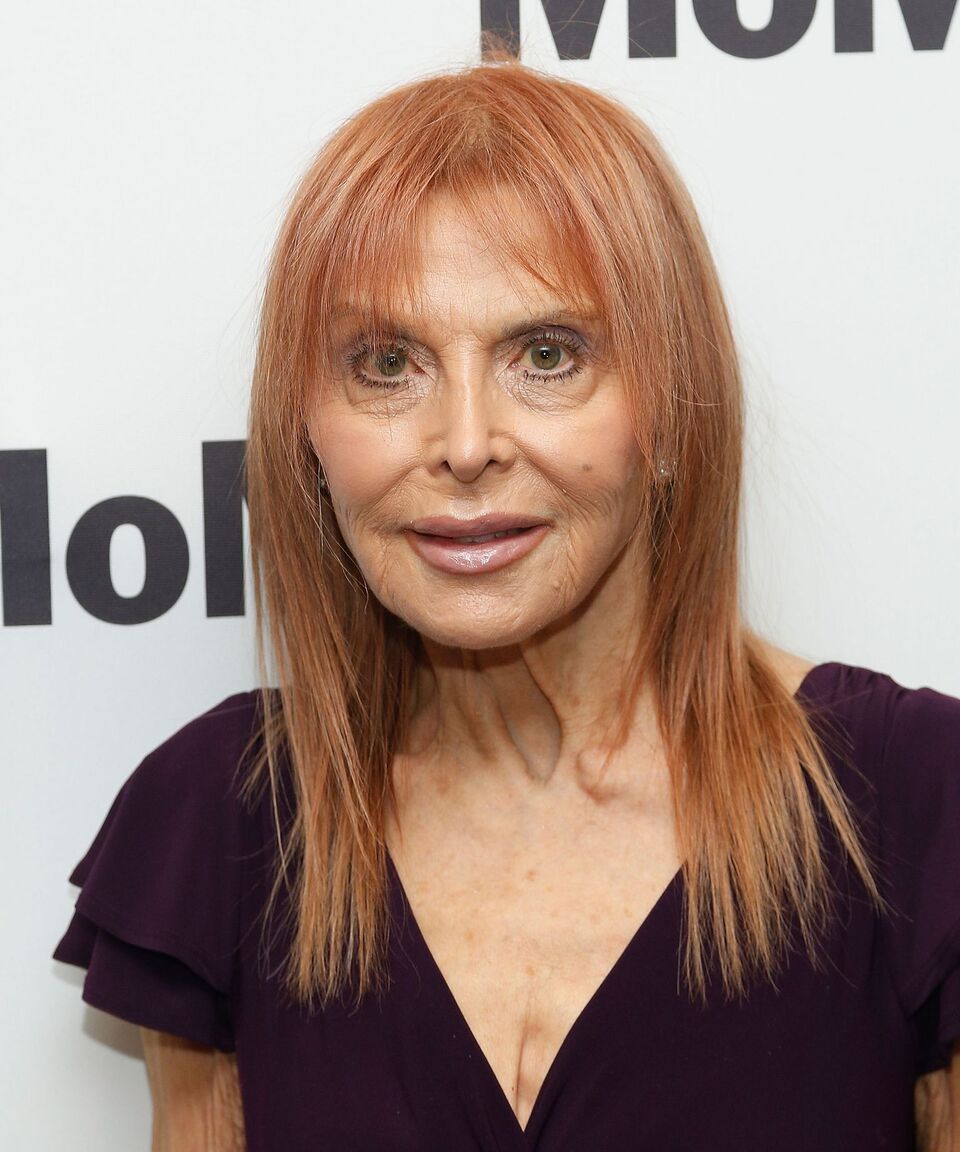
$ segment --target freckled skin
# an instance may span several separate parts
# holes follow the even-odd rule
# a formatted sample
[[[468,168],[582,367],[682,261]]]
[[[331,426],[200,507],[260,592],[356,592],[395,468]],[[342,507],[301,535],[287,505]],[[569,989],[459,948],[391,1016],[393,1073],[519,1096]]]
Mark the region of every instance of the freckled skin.
[[[357,381],[349,367],[315,393],[308,414],[308,431],[323,467],[337,522],[374,596],[423,636],[440,692],[438,707],[462,763],[474,752],[520,752],[526,764],[548,773],[556,766],[566,734],[580,728],[579,744],[609,703],[617,666],[640,614],[644,569],[632,542],[643,472],[621,382],[597,354],[602,340],[597,321],[573,314],[553,326],[583,338],[583,352],[542,339],[501,346],[500,331],[524,318],[545,315],[565,304],[517,266],[506,272],[453,202],[438,197],[427,220],[422,248],[422,283],[426,310],[405,325],[414,338],[396,376],[407,381],[392,391]],[[414,553],[402,529],[413,519],[441,514],[469,518],[488,512],[528,513],[550,524],[546,537],[530,554],[498,571],[454,574],[438,571]],[[332,348],[349,347],[357,333],[349,316],[329,336]],[[383,357],[370,353],[361,364],[368,377],[390,381]],[[562,381],[549,378],[573,366],[582,370]],[[551,349],[546,370],[535,349]]]

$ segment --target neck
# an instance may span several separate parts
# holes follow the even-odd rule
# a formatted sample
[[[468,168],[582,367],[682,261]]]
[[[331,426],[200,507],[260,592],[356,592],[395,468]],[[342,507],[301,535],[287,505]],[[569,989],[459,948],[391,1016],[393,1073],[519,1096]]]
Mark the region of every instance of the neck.
[[[591,596],[565,619],[533,636],[510,646],[478,650],[451,648],[423,638],[424,659],[419,669],[409,747],[419,766],[430,764],[443,775],[470,776],[517,786],[596,788],[614,725],[620,720],[628,662],[638,635],[637,622],[642,619],[642,585],[624,552]],[[634,707],[636,717],[631,727],[643,741],[654,744],[655,718],[649,691],[643,688]]]

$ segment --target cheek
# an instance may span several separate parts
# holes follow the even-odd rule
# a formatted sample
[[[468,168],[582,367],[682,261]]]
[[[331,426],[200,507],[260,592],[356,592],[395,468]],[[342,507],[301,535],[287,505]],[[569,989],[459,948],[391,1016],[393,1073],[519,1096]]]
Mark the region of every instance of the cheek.
[[[393,421],[390,426],[358,414],[342,404],[330,402],[312,414],[308,426],[311,442],[322,463],[331,490],[340,504],[360,512],[362,507],[376,504],[390,494],[409,464],[412,448],[410,432]]]
[[[616,521],[635,506],[639,496],[642,456],[626,417],[616,411],[599,413],[592,419],[571,420],[565,428],[556,423],[537,430],[536,438],[529,441],[531,454],[538,470],[563,497],[573,513],[579,510],[585,520],[591,523]]]
[[[596,487],[608,500],[617,496],[633,503],[641,473],[642,455],[634,433],[630,416],[619,395],[607,393],[607,402],[597,408],[578,430],[575,459],[583,485]]]

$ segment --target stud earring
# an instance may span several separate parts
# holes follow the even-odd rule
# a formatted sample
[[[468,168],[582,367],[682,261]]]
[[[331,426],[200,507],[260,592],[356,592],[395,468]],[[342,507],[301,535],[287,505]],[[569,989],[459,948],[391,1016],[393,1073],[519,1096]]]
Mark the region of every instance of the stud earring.
[[[318,486],[321,491],[326,491],[328,488],[327,482],[325,477],[321,474],[318,481]]]
[[[656,470],[656,476],[658,480],[665,480],[673,477],[676,463],[676,458],[672,458],[668,459],[664,458],[659,461]]]

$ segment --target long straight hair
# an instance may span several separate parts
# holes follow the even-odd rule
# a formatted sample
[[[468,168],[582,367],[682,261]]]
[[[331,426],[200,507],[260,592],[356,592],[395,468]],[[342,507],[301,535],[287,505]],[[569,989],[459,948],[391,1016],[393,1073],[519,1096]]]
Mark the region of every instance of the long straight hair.
[[[641,682],[651,683],[669,770],[684,882],[685,978],[690,993],[706,1000],[710,962],[715,958],[725,996],[744,995],[757,975],[773,979],[787,952],[794,917],[811,961],[818,966],[817,941],[831,919],[835,896],[823,834],[834,835],[877,907],[884,906],[864,846],[826,755],[829,737],[785,686],[741,612],[738,556],[744,405],[738,357],[719,280],[694,204],[664,150],[643,120],[619,102],[578,83],[538,72],[495,50],[482,63],[432,74],[387,92],[355,113],[328,139],[295,188],[273,252],[263,294],[245,462],[263,712],[250,746],[260,745],[243,785],[249,799],[269,787],[276,834],[276,869],[264,921],[285,887],[290,943],[283,968],[283,987],[302,1005],[324,1004],[353,984],[358,997],[384,986],[388,912],[384,812],[392,793],[391,763],[403,742],[421,648],[418,635],[372,596],[340,533],[306,429],[309,405],[335,369],[327,335],[333,315],[346,304],[358,308],[373,339],[390,336],[397,303],[418,298],[418,245],[426,208],[434,194],[453,195],[505,263],[521,266],[564,300],[594,303],[606,326],[606,347],[628,394],[634,430],[648,476],[637,526],[649,564],[644,618],[623,691],[621,727],[611,747],[623,742]],[[292,820],[280,819],[280,793],[291,787]],[[277,687],[268,687],[267,654],[275,662]],[[664,458],[674,463],[666,482],[656,471]]]

